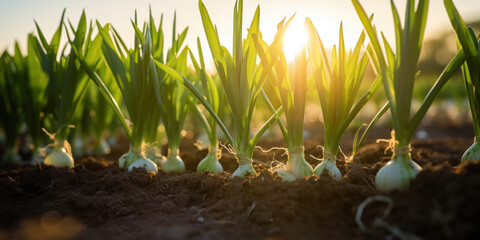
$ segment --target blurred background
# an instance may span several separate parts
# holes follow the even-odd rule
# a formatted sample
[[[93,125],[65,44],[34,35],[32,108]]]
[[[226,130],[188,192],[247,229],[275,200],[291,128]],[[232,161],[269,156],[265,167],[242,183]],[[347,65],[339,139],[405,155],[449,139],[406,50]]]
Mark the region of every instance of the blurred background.
[[[189,29],[186,42],[190,46],[195,46],[196,37],[200,36],[203,46],[207,45],[198,8],[198,0],[154,1],[142,0],[138,1],[120,0],[84,0],[80,1],[66,0],[47,0],[43,1],[27,0],[0,0],[0,50],[13,50],[13,44],[15,40],[19,41],[21,46],[25,49],[27,34],[35,31],[34,20],[38,22],[47,37],[51,36],[57,26],[63,9],[67,8],[66,17],[75,24],[84,8],[89,19],[96,19],[102,23],[112,23],[122,36],[132,36],[124,39],[130,46],[133,40],[133,30],[130,21],[137,9],[139,22],[147,19],[150,5],[154,16],[164,15],[164,30],[166,34],[166,39],[170,39],[174,11],[177,11],[177,28],[182,29],[188,25]],[[347,46],[353,46],[362,28],[350,1],[346,0],[333,1],[325,0],[244,0],[244,22],[249,23],[258,5],[261,9],[260,28],[266,41],[271,42],[276,32],[276,25],[285,17],[297,13],[296,19],[301,23],[305,17],[311,18],[326,46],[330,47],[338,41],[339,22],[343,21]],[[442,0],[431,0],[426,32],[428,43],[424,45],[423,71],[439,72],[434,68],[445,65],[455,50],[455,42],[453,34]],[[213,21],[217,25],[220,36],[221,43],[230,49],[232,44],[232,14],[235,0],[203,0]],[[394,33],[389,1],[383,0],[370,0],[361,2],[368,13],[375,13],[374,21],[378,29],[383,32],[392,42]],[[480,1],[475,0],[454,1],[459,11],[467,22],[478,27],[480,18]],[[403,14],[406,0],[395,1],[399,11]],[[211,59],[209,52],[205,51],[206,59]]]
[[[66,7],[66,18],[75,26],[84,9],[88,19],[98,20],[101,24],[112,23],[130,48],[133,44],[134,33],[130,20],[134,18],[136,9],[139,23],[147,20],[150,6],[156,22],[163,13],[163,29],[165,33],[165,39],[171,39],[173,18],[175,11],[177,16],[177,31],[189,27],[185,43],[195,50],[197,35],[205,49],[208,44],[204,33],[197,0],[153,1],[141,0],[137,1],[119,0],[85,0],[81,1],[65,0],[46,0],[42,1],[26,0],[0,0],[0,51],[12,51],[16,40],[25,53],[28,32],[37,35],[34,20],[38,23],[48,40],[58,26],[62,11]],[[285,17],[289,17],[296,13],[297,22],[294,29],[302,28],[303,21],[307,16],[312,20],[326,47],[330,48],[338,42],[339,26],[342,21],[347,48],[353,47],[363,29],[350,0],[339,0],[335,1],[325,0],[244,0],[244,26],[248,26],[258,5],[260,5],[260,29],[266,42],[272,41],[277,30],[276,26]],[[430,4],[425,37],[419,68],[420,74],[415,86],[413,110],[417,108],[441,72],[456,52],[455,36],[447,16],[442,0],[431,0]],[[461,75],[457,74],[442,90],[420,128],[421,134],[416,137],[434,137],[434,133],[426,132],[429,122],[445,125],[445,129],[451,128],[452,124],[464,127],[466,131],[457,131],[459,136],[472,132],[468,104]],[[235,0],[203,0],[213,22],[217,26],[221,43],[231,51],[232,45],[232,16]],[[393,23],[389,0],[364,0],[360,2],[368,13],[375,13],[374,20],[378,30],[384,32],[390,43],[394,44]],[[316,91],[313,87],[308,96],[305,137],[318,139],[322,118]],[[480,28],[480,0],[456,0],[455,4],[469,26],[473,26],[477,33]],[[350,136],[364,123],[368,122],[371,118],[386,101],[382,90],[378,91],[371,102],[365,108],[352,125]],[[387,114],[380,122],[383,127],[381,132],[373,135],[388,139],[391,128]],[[256,111],[252,132],[259,128],[268,115],[268,111]],[[196,123],[192,120],[187,121],[184,137],[192,139]],[[209,50],[204,50],[208,68],[215,73]],[[395,1],[401,17],[403,16],[406,0]],[[370,68],[366,75],[367,81],[373,81],[375,76]],[[275,127],[270,134],[277,137],[281,134]],[[363,86],[362,93],[369,87],[368,83]],[[65,44],[66,38],[61,37]],[[171,45],[166,41],[166,47]]]
[[[196,49],[196,38],[200,37],[201,42],[204,47],[208,46],[202,24],[197,0],[155,1],[142,0],[138,1],[120,0],[84,0],[80,1],[64,0],[48,0],[44,1],[26,0],[11,1],[7,0],[0,0],[0,50],[13,51],[14,41],[18,41],[23,51],[26,47],[27,33],[36,33],[34,21],[38,23],[47,38],[51,37],[58,24],[62,11],[66,7],[66,18],[75,25],[84,9],[88,19],[98,20],[101,24],[110,23],[119,31],[130,48],[133,44],[134,32],[130,21],[137,11],[138,20],[142,22],[148,18],[149,5],[155,18],[158,22],[162,13],[164,17],[163,26],[166,39],[171,39],[172,26],[174,13],[177,13],[177,29],[189,28],[185,44]],[[343,23],[346,47],[353,47],[363,28],[350,1],[346,0],[331,1],[323,0],[244,0],[244,25],[248,26],[258,5],[260,7],[260,29],[266,42],[270,43],[275,35],[277,24],[285,17],[289,17],[296,13],[294,28],[302,28],[304,19],[308,16],[316,27],[322,40],[327,48],[331,48],[334,44],[338,45],[339,24]],[[416,84],[415,93],[416,99],[421,101],[445,66],[456,52],[455,35],[448,19],[442,0],[430,0],[425,40],[419,67],[421,74]],[[232,45],[232,16],[235,0],[203,0],[213,22],[217,26],[221,43],[231,51]],[[389,0],[366,0],[361,2],[367,13],[374,13],[374,21],[378,30],[384,32],[390,43],[394,44],[393,23]],[[456,0],[455,4],[467,23],[475,28],[480,28],[480,0]],[[453,100],[448,104],[454,104],[460,107],[464,94],[463,81],[459,75],[447,84],[439,98]],[[204,52],[209,72],[216,74],[209,50]],[[406,0],[394,0],[401,17],[404,13]],[[376,101],[379,105],[384,96],[378,96]],[[300,33],[295,31],[294,37]],[[311,119],[318,119],[313,115]],[[316,100],[316,96],[311,97]]]

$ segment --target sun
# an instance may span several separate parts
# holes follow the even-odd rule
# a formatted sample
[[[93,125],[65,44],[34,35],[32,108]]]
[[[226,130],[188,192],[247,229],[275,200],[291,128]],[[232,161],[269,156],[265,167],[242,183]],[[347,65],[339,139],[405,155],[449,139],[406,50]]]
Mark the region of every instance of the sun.
[[[307,37],[306,36],[306,31],[303,23],[300,18],[294,18],[291,23],[285,34],[284,38],[284,42],[283,49],[287,62],[293,62],[295,59],[295,55],[301,51],[305,46]]]

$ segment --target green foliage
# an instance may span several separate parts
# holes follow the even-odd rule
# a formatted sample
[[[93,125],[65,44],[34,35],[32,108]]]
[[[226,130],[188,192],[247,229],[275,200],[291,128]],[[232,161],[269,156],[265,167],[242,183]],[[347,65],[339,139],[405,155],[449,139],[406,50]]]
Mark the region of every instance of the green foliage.
[[[190,58],[195,69],[196,76],[197,80],[193,83],[201,90],[207,101],[217,115],[221,115],[221,111],[224,106],[220,100],[225,97],[222,91],[222,86],[220,85],[220,81],[215,81],[212,77],[208,75],[206,70],[202,47],[201,46],[200,40],[197,36],[197,45],[200,63],[196,60],[192,52],[190,50]],[[218,144],[217,131],[217,125],[214,117],[211,115],[206,116],[195,106],[194,111],[203,125],[207,133],[209,142],[209,153],[205,158],[201,160],[197,167],[198,172],[208,171],[214,173],[220,173],[224,170],[219,161],[217,151],[220,151]]]
[[[282,49],[284,35],[294,16],[292,16],[284,25],[284,20],[277,25],[278,31],[272,44],[269,47],[261,38],[257,39],[258,43],[258,52],[264,72],[273,87],[274,95],[273,99],[280,99],[286,119],[286,125],[279,119],[279,126],[285,138],[287,147],[291,148],[296,147],[303,147],[303,130],[305,110],[307,86],[307,68],[306,53],[304,49],[296,56],[293,69],[289,67]],[[265,97],[271,110],[275,112],[275,110],[267,97]]]
[[[45,107],[45,92],[48,81],[35,54],[36,50],[35,39],[32,34],[28,34],[28,47],[27,54],[23,55],[20,49],[18,42],[15,42],[14,55],[12,56],[5,51],[1,56],[0,71],[0,92],[1,106],[0,110],[1,120],[1,124],[6,134],[7,140],[6,145],[10,160],[11,161],[14,155],[13,150],[17,142],[22,124],[25,123],[28,131],[32,140],[34,151],[44,143],[44,133],[41,131],[43,122],[43,111]]]
[[[155,135],[160,120],[160,112],[155,104],[152,107],[151,103],[156,103],[156,97],[154,85],[156,84],[156,73],[151,61],[152,42],[150,36],[150,32],[146,31],[145,35],[139,30],[135,22],[131,21],[135,31],[135,44],[133,49],[128,49],[114,27],[112,37],[109,33],[110,25],[108,24],[103,27],[97,22],[97,27],[103,43],[101,48],[106,62],[114,76],[116,83],[116,87],[119,89],[125,108],[120,108],[116,100],[102,78],[89,65],[85,60],[84,55],[79,54],[80,63],[89,76],[95,83],[103,96],[115,113],[115,115],[123,127],[130,143],[130,151],[122,156],[119,163],[120,167],[129,168],[134,162],[139,161],[134,167],[143,167],[156,172],[156,165],[149,160],[144,158],[143,146],[145,136],[150,134]],[[151,133],[145,134],[146,130],[155,129],[155,132]],[[72,47],[77,53],[78,49]]]
[[[38,24],[36,23],[39,39],[35,39],[36,49],[36,53],[45,73],[47,74],[49,79],[47,88],[48,94],[48,100],[47,107],[45,112],[54,124],[49,131],[56,132],[55,137],[58,142],[62,142],[66,140],[68,135],[68,129],[67,125],[73,124],[72,119],[78,105],[82,104],[82,100],[87,89],[88,79],[86,75],[77,62],[77,52],[72,50],[65,56],[66,45],[59,53],[59,44],[64,24],[63,20],[65,12],[64,11],[59,25],[49,44],[44,36]],[[100,60],[98,53],[101,45],[101,38],[97,36],[96,38],[92,40],[93,27],[91,23],[88,27],[85,12],[83,12],[76,29],[69,23],[71,33],[69,33],[68,28],[65,26],[68,39],[71,47],[77,49],[85,58],[86,63],[94,68],[96,68]],[[72,33],[73,38],[69,37]]]
[[[150,42],[145,43],[141,39],[145,37],[136,35],[136,44],[133,49],[128,49],[123,45],[117,44],[124,42],[114,29],[113,34],[113,39],[109,34],[108,30],[110,26],[108,24],[104,27],[97,23],[98,28],[103,40],[102,51],[107,64],[112,72],[117,84],[116,86],[121,93],[122,101],[125,105],[126,113],[122,113],[110,91],[106,86],[105,80],[98,78],[98,75],[92,75],[93,71],[88,74],[94,79],[97,84],[103,92],[108,92],[110,105],[115,105],[114,109],[118,118],[122,123],[129,139],[131,146],[135,149],[141,149],[145,130],[152,122],[157,128],[159,121],[159,112],[156,107],[150,108],[152,102],[155,102],[155,93],[153,88],[154,76],[150,68],[150,54],[151,49]],[[136,29],[136,24],[132,22],[132,24]],[[128,119],[128,124],[125,120]]]
[[[363,45],[366,35],[362,32],[353,50],[346,52],[344,41],[342,23],[340,28],[338,51],[335,45],[332,50],[331,63],[330,62],[322,42],[316,30],[311,21],[307,18],[305,22],[306,27],[309,33],[309,40],[308,47],[310,62],[315,80],[324,118],[325,138],[325,151],[329,152],[336,156],[341,138],[347,128],[361,109],[381,86],[381,78],[377,77],[368,90],[357,100],[360,88],[366,69],[368,62],[368,57],[364,52]]]
[[[307,90],[307,61],[305,48],[296,56],[293,69],[289,67],[284,54],[281,48],[283,45],[283,38],[286,31],[293,18],[293,15],[284,25],[284,20],[277,25],[277,32],[274,42],[269,46],[259,38],[258,41],[258,54],[261,60],[261,63],[275,93],[275,99],[280,99],[285,115],[286,127],[279,117],[278,123],[286,142],[289,157],[286,165],[286,169],[282,169],[276,172],[286,181],[291,181],[298,178],[303,178],[313,174],[313,169],[304,158],[303,139],[303,132],[305,109]],[[270,109],[275,112],[275,109],[269,100],[266,93],[262,92]]]
[[[7,152],[4,156],[0,156],[0,160],[6,162],[15,162],[19,157],[15,157],[14,148],[18,140],[22,119],[20,86],[17,82],[16,75],[24,73],[20,69],[18,73],[13,63],[14,59],[5,51],[0,57],[0,114],[1,118],[0,125],[4,131],[6,138],[6,148]]]
[[[257,51],[255,37],[260,37],[259,26],[259,7],[256,11],[248,32],[247,38],[242,40],[243,0],[238,0],[234,9],[233,54],[231,54],[225,47],[221,46],[216,29],[213,25],[206,9],[203,3],[199,0],[199,7],[204,28],[210,48],[225,94],[230,110],[233,122],[233,131],[228,131],[226,127],[206,100],[200,90],[192,84],[192,82],[177,72],[157,61],[155,62],[159,67],[184,84],[205,107],[209,113],[213,116],[225,135],[239,162],[239,167],[233,176],[244,176],[248,174],[255,174],[252,164],[251,166],[254,147],[262,134],[276,121],[278,115],[274,114],[251,139],[250,134],[250,126],[256,101],[262,89],[263,84],[265,80],[265,75],[262,75],[263,70],[256,62]]]
[[[394,154],[390,163],[386,165],[377,173],[376,182],[377,188],[382,191],[389,191],[395,189],[406,190],[409,186],[410,182],[422,168],[412,161],[410,155],[410,141],[418,125],[425,115],[433,100],[442,87],[461,65],[464,61],[463,53],[459,52],[447,66],[425,98],[420,108],[411,119],[410,114],[414,86],[417,75],[417,66],[422,45],[428,9],[429,0],[421,0],[417,3],[413,0],[407,1],[404,23],[402,27],[398,13],[392,0],[391,7],[395,28],[395,53],[382,34],[382,38],[385,52],[381,48],[376,29],[372,24],[358,0],[351,0],[362,23],[371,41],[371,46],[368,50],[375,69],[380,75],[383,80],[384,89],[389,102],[394,131],[391,142]]]
[[[165,128],[168,141],[168,145],[171,152],[176,153],[180,144],[181,134],[187,113],[188,113],[192,104],[191,95],[182,84],[163,72],[161,69],[157,68],[157,82],[156,97],[160,111],[160,115]],[[178,36],[176,32],[176,15],[173,23],[172,42],[172,47],[168,49],[166,58],[164,59],[160,52],[163,52],[163,45],[154,43],[161,43],[160,39],[164,39],[160,24],[158,31],[154,30],[153,18],[150,16],[150,28],[152,40],[152,49],[156,49],[158,53],[152,55],[152,58],[171,67],[180,73],[186,75],[188,72],[187,64],[188,48],[181,49],[184,40],[189,28],[184,29]]]
[[[184,164],[178,155],[178,150],[182,136],[181,134],[187,114],[191,109],[193,101],[190,94],[183,85],[157,67],[156,72],[156,77],[154,86],[156,98],[159,108],[162,121],[164,125],[168,141],[169,153],[166,161],[161,164],[165,172],[181,172],[185,169]],[[152,49],[156,49],[158,53],[152,55],[152,59],[165,64],[182,74],[187,75],[189,71],[187,67],[188,48],[181,49],[188,30],[186,27],[181,33],[177,35],[176,30],[176,14],[175,14],[173,23],[172,42],[172,46],[167,52],[165,59],[160,52],[163,52],[163,35],[160,23],[159,31],[155,30],[153,19],[150,14],[150,27],[146,30],[151,32]],[[152,67],[155,66],[151,61]]]
[[[479,88],[480,84],[480,35],[477,38],[472,28],[466,26],[461,16],[458,12],[453,3],[452,0],[444,0],[445,7],[447,11],[451,23],[457,35],[457,38],[465,55],[466,61],[462,68],[466,90],[469,101],[473,119],[475,136],[480,138],[480,92]]]
[[[75,130],[83,141],[82,148],[83,146],[83,154],[92,155],[104,155],[109,153],[109,147],[106,141],[106,137],[115,131],[119,126],[118,121],[115,116],[115,112],[109,106],[107,101],[102,96],[96,85],[92,84],[89,84],[84,100],[84,103],[81,109],[77,110],[76,116],[79,118],[80,126],[77,125]],[[121,99],[120,92],[113,76],[105,61],[102,60],[96,71],[101,77],[115,99]]]
[[[260,9],[257,8],[250,26],[246,39],[242,40],[243,26],[242,28],[243,8],[243,1],[241,0],[236,2],[234,10],[233,49],[232,55],[225,47],[221,46],[216,29],[213,25],[206,9],[202,2],[199,0],[199,7],[205,32],[210,48],[231,112],[234,126],[232,147],[241,153],[246,154],[248,158],[252,157],[255,144],[250,142],[250,126],[255,104],[265,80],[261,75],[262,70],[258,66],[256,62],[257,51],[254,36],[259,36],[259,21]]]
[[[224,95],[219,81],[215,81],[212,77],[208,75],[206,70],[202,47],[201,46],[200,40],[197,36],[197,45],[199,57],[199,61],[198,62],[191,51],[190,54],[190,58],[195,69],[197,81],[194,82],[196,86],[200,89],[206,100],[212,108],[214,112],[218,115],[220,115],[220,110],[222,109],[223,105],[220,100],[224,98]],[[210,115],[205,118],[202,113],[199,113],[199,116],[203,123],[209,137],[210,146],[216,148],[218,144],[217,133],[217,125],[214,117]]]
[[[475,142],[465,153],[462,157],[462,163],[469,161],[479,161],[478,151],[479,147],[477,143],[480,136],[480,89],[479,91],[480,83],[480,35],[476,36],[472,28],[466,26],[461,16],[458,12],[452,1],[453,0],[444,0],[445,7],[447,11],[451,23],[456,33],[458,41],[460,44],[464,53],[466,60],[462,67],[462,71],[473,120],[473,125],[475,137]]]
[[[394,20],[396,45],[395,52],[388,43],[382,33],[382,39],[384,44],[385,54],[382,50],[375,26],[371,22],[358,0],[352,0],[358,15],[371,41],[371,46],[368,51],[375,69],[382,76],[385,91],[389,101],[395,133],[395,139],[399,141],[398,146],[403,147],[408,146],[418,125],[425,115],[433,100],[443,86],[463,63],[464,59],[463,53],[459,52],[446,67],[438,79],[425,98],[420,108],[414,116],[410,119],[411,103],[415,81],[417,77],[417,65],[421,49],[426,21],[429,0],[420,0],[417,5],[414,0],[410,0],[407,2],[405,22],[402,27],[398,13],[393,1],[391,1],[391,8]]]
[[[133,151],[143,154],[142,143],[153,144],[156,140],[158,126],[161,119],[165,127],[170,150],[176,154],[179,146],[183,126],[189,105],[189,95],[183,86],[155,66],[152,60],[164,63],[184,74],[188,71],[187,66],[188,49],[186,48],[180,51],[187,32],[187,28],[177,37],[175,31],[176,18],[174,18],[174,32],[172,40],[172,46],[165,57],[163,51],[164,36],[162,30],[163,17],[157,29],[151,13],[149,22],[144,24],[143,31],[139,29],[136,20],[131,22],[135,32],[135,44],[133,49],[128,49],[118,32],[113,28],[112,36],[108,33],[109,25],[102,27],[98,22],[99,33],[103,39],[102,51],[106,61],[114,76],[124,104],[126,111],[122,110],[106,85],[104,80],[83,61],[81,61],[88,74],[94,81],[122,124],[129,139]],[[133,161],[127,162],[126,167],[133,163],[136,158],[128,158]]]
[[[45,136],[42,130],[44,110],[47,102],[46,95],[46,91],[48,84],[48,77],[43,70],[40,62],[35,53],[38,51],[35,38],[32,33],[28,35],[28,46],[25,64],[19,69],[26,69],[28,72],[28,77],[24,75],[19,78],[20,84],[20,89],[22,96],[22,108],[25,115],[25,122],[27,125],[30,136],[31,136],[34,147],[39,148],[45,143]],[[21,55],[19,46],[16,44],[15,51],[17,56]],[[19,62],[18,65],[22,65]]]

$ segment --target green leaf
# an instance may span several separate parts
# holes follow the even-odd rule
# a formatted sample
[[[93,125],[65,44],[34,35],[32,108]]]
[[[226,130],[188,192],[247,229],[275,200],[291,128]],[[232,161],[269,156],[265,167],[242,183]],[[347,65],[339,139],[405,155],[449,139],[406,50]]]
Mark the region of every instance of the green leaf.
[[[66,8],[64,8],[59,25],[54,35],[51,40],[49,45],[52,52],[53,53],[57,53],[60,43],[63,22],[66,10]],[[39,30],[39,28],[37,25],[37,29]],[[45,43],[44,46],[46,46]],[[40,30],[39,33],[40,35]]]
[[[235,142],[231,136],[229,132],[208,102],[207,102],[203,96],[203,95],[200,90],[193,85],[192,82],[180,74],[178,73],[173,69],[153,59],[154,63],[160,68],[175,79],[176,80],[183,84],[200,102],[211,115],[215,120],[223,132],[226,137],[228,142],[233,145],[236,145]]]
[[[136,38],[140,43],[142,46],[145,42],[145,39],[143,34],[141,30],[140,30],[136,24],[136,23],[131,20],[131,23],[135,31],[135,34]]]
[[[223,60],[223,53],[215,28],[214,28],[209,15],[202,1],[200,0],[199,1],[199,7],[203,25],[204,26],[204,30],[212,53],[212,57],[221,61]]]

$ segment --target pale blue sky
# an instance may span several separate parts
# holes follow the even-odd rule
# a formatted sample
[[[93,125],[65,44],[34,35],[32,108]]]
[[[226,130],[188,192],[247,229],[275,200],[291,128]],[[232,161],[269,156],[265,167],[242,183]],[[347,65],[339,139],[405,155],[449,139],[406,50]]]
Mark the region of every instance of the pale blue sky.
[[[84,8],[88,18],[98,19],[102,24],[110,22],[118,29],[125,40],[130,43],[133,38],[133,32],[130,22],[135,8],[138,12],[139,20],[145,20],[148,15],[149,3],[158,22],[160,14],[164,12],[164,30],[169,40],[174,9],[177,11],[177,30],[189,26],[186,43],[192,47],[196,47],[196,37],[200,36],[205,49],[207,44],[205,39],[198,7],[198,0],[140,0],[136,1],[124,0],[0,0],[0,50],[11,49],[15,40],[19,40],[22,46],[25,44],[27,34],[35,31],[33,19],[37,21],[46,35],[50,38],[58,23],[63,8],[67,8],[66,17],[75,24]],[[244,20],[245,26],[250,22],[256,7],[259,3],[261,8],[260,28],[267,42],[273,38],[276,30],[276,24],[285,16],[289,16],[296,12],[299,19],[310,17],[317,28],[320,35],[327,46],[333,45],[337,39],[339,22],[343,20],[347,44],[351,45],[361,31],[361,25],[349,0],[244,0]],[[232,21],[232,14],[235,0],[203,0],[213,21],[218,27],[221,43],[231,49]],[[388,37],[393,37],[391,14],[388,0],[363,0],[361,2],[368,13],[375,13],[374,21],[378,29],[384,31]],[[442,0],[431,0],[427,25],[427,37],[443,29],[452,31],[444,9]],[[455,2],[460,12],[467,20],[475,17],[480,18],[480,0],[456,0]],[[402,16],[404,10],[405,0],[395,1]]]

